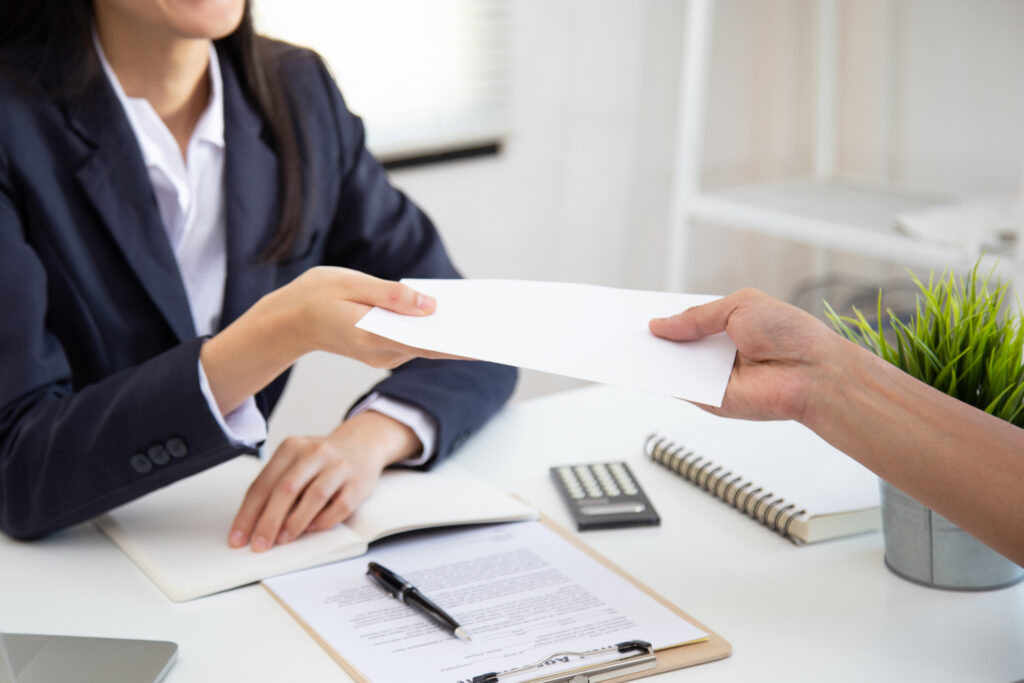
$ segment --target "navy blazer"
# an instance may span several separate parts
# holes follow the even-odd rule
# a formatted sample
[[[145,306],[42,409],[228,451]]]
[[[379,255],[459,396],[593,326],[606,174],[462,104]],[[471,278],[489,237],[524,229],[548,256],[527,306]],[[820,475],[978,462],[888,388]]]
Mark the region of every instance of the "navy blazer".
[[[138,145],[118,100],[102,74],[75,96],[57,101],[23,85],[16,52],[0,72],[0,288],[4,303],[0,325],[0,529],[17,538],[36,537],[88,518],[252,449],[232,445],[218,425],[199,389],[198,357],[202,339],[196,337],[182,280],[162,222]],[[319,263],[344,266],[382,277],[458,277],[429,218],[390,184],[383,169],[365,149],[363,124],[348,109],[320,59],[308,51],[295,51],[282,64],[290,100],[309,144],[304,152],[304,225],[292,253],[279,263],[266,263],[259,256],[276,229],[279,212],[277,159],[260,116],[244,92],[228,55],[220,53],[224,85],[227,272],[221,326],[228,325],[262,296]],[[447,456],[508,399],[515,382],[515,369],[486,363],[416,360],[398,368],[375,388],[382,394],[418,406],[438,421],[438,457]],[[284,375],[256,396],[259,409],[268,416],[284,387]]]

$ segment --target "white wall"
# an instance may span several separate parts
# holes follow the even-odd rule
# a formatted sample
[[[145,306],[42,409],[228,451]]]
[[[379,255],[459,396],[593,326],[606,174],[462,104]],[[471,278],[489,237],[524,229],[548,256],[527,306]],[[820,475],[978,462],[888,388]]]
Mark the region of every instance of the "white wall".
[[[672,2],[619,2],[608,0],[513,1],[512,5],[513,47],[512,132],[500,156],[394,172],[393,181],[417,201],[439,226],[455,262],[466,276],[576,281],[641,288],[658,288],[661,284],[676,89],[684,4]],[[379,374],[348,360],[316,354],[300,362],[271,423],[270,448],[289,433],[319,433],[327,430]],[[516,396],[530,396],[582,384],[565,378],[525,372]]]
[[[855,32],[845,40],[843,71],[847,85],[843,102],[841,163],[851,172],[883,173],[903,182],[960,193],[991,195],[1015,194],[1021,188],[1024,159],[1024,4],[1016,0],[913,0],[854,2],[846,1],[844,18]]]
[[[500,156],[395,172],[392,178],[436,220],[458,265],[467,276],[568,280],[637,288],[660,288],[664,281],[664,250],[685,1],[670,0],[512,0],[513,91],[512,133]],[[1024,155],[1024,2],[1013,0],[847,0],[841,4],[843,31],[839,165],[843,170],[963,191],[1006,194],[1019,188]],[[810,107],[815,3],[809,0],[717,0],[705,145],[705,183],[721,184],[800,174],[810,169]],[[693,237],[697,257],[691,265],[691,290],[721,294],[749,283],[784,298],[810,269],[810,253],[805,248],[736,231],[698,227]],[[271,425],[271,447],[288,433],[320,433],[331,428],[351,402],[379,375],[352,362],[317,354],[301,362]],[[517,396],[532,396],[578,383],[537,373],[525,373]],[[880,264],[837,258],[839,264],[861,273],[885,273]]]

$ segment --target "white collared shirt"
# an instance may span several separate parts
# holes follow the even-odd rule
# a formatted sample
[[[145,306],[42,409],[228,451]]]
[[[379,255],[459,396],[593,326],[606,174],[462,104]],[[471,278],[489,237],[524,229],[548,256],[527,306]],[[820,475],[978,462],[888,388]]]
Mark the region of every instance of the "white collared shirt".
[[[187,156],[183,158],[177,141],[147,99],[127,96],[106,57],[95,31],[94,44],[104,71],[126,115],[143,157],[161,217],[184,283],[196,333],[201,336],[214,334],[219,327],[223,304],[227,264],[224,174],[225,150],[223,85],[218,55],[211,42],[209,50],[210,97],[187,144]],[[254,447],[266,439],[268,427],[252,396],[227,416],[222,416],[210,389],[207,378],[200,362],[199,371],[200,386],[213,414],[233,444]],[[351,416],[371,408],[409,426],[421,441],[424,451],[403,463],[412,465],[425,463],[433,453],[437,429],[432,420],[420,409],[374,393],[352,411]]]

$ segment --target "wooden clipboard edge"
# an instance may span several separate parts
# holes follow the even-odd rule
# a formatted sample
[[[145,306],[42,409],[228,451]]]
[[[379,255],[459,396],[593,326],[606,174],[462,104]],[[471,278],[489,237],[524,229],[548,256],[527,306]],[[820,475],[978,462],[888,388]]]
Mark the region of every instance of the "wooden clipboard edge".
[[[263,581],[259,583],[314,640],[336,663],[340,665],[351,678],[358,683],[373,683],[346,660],[336,651],[303,619]]]
[[[723,659],[731,655],[731,644],[719,635],[603,556],[569,531],[556,523],[541,512],[539,521],[610,570],[627,580],[638,589],[671,611],[708,634],[707,639],[656,651],[657,666],[653,669],[609,679],[609,683],[621,683],[656,674]]]
[[[624,579],[671,611],[708,634],[706,639],[656,651],[657,667],[648,670],[610,679],[608,683],[621,683],[656,674],[697,665],[726,658],[731,655],[731,646],[729,642],[613,563],[574,535],[543,514],[539,513],[540,522],[595,560]],[[262,585],[285,610],[330,656],[356,683],[373,683],[338,653],[303,619],[262,580]]]

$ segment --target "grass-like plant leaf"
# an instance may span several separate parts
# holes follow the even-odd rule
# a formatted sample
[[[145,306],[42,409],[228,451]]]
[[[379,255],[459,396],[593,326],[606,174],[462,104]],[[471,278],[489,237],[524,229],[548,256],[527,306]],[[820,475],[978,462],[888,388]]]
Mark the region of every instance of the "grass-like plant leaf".
[[[919,291],[914,313],[910,321],[901,320],[890,308],[883,309],[883,292],[879,292],[874,326],[856,306],[850,315],[840,315],[825,301],[826,316],[841,335],[928,384],[960,400],[1024,428],[1024,317],[1019,304],[1015,311],[1002,314],[1009,284],[993,279],[993,271],[979,276],[980,259],[966,276],[956,276],[951,270],[937,277],[931,272],[926,283],[911,271],[909,276]]]

